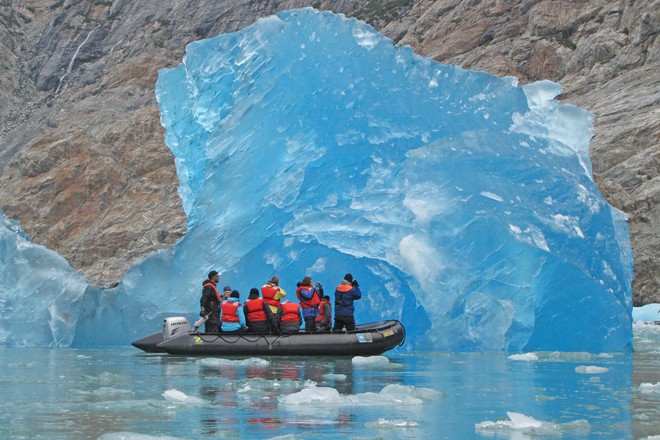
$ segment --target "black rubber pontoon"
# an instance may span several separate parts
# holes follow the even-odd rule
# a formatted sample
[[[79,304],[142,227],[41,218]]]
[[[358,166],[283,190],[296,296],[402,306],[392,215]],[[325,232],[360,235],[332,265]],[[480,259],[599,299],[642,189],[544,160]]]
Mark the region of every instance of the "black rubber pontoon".
[[[249,333],[240,335],[217,333],[202,333],[192,332],[171,338],[165,341],[161,333],[156,333],[131,343],[136,347],[148,352],[163,352],[176,355],[203,356],[232,355],[306,355],[363,356],[377,355],[403,344],[405,340],[405,329],[397,319],[356,326],[356,330],[349,332],[321,332],[274,335]]]

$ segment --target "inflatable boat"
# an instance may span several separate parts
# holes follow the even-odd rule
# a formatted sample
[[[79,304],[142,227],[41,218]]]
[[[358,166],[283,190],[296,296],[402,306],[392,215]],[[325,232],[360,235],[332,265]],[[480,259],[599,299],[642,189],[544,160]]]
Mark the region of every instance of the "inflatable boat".
[[[249,333],[241,334],[215,333],[200,333],[191,328],[186,318],[180,317],[165,318],[162,331],[133,342],[132,345],[146,352],[193,356],[268,355],[319,355],[342,356],[365,356],[378,355],[404,344],[406,335],[403,325],[398,320],[390,320],[356,326],[355,331],[345,332],[301,332],[290,334],[263,334]]]

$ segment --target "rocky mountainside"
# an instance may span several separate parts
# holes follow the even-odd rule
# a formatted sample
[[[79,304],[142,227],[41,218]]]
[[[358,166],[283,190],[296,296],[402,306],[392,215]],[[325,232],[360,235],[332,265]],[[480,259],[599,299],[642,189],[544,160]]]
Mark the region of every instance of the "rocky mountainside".
[[[34,241],[57,251],[94,283],[107,287],[117,282],[132,262],[155,250],[171,245],[185,233],[185,218],[177,192],[177,179],[172,155],[165,144],[154,92],[158,69],[178,65],[188,42],[237,30],[277,11],[305,6],[333,10],[368,22],[397,43],[412,46],[418,53],[452,65],[520,78],[521,84],[546,78],[563,84],[565,93],[559,98],[595,113],[595,135],[590,145],[595,179],[610,203],[628,214],[635,259],[635,304],[660,302],[660,179],[658,175],[660,148],[658,17],[660,1],[452,0],[313,1],[203,0],[0,0],[0,208],[10,217],[18,220]]]

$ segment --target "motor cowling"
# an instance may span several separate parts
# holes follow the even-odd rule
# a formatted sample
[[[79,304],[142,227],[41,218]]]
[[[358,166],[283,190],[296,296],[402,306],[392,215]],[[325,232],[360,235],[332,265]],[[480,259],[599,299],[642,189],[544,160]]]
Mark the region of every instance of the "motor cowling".
[[[180,335],[188,333],[191,329],[188,320],[184,317],[169,317],[164,319],[163,328],[163,339],[167,340]]]

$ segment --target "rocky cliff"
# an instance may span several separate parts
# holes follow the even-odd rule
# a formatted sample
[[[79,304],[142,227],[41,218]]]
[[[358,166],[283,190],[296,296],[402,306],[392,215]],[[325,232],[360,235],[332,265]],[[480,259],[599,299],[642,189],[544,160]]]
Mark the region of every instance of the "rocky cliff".
[[[564,85],[562,100],[588,109],[597,115],[591,149],[595,180],[611,203],[628,214],[635,260],[634,303],[660,302],[660,230],[659,125],[658,23],[659,1],[452,0],[434,1],[311,1],[113,0],[0,0],[0,209],[20,223],[34,241],[55,249],[94,283],[104,286],[115,284],[132,262],[155,250],[171,245],[185,233],[185,218],[178,195],[174,160],[164,141],[153,89],[158,69],[178,65],[188,42],[242,28],[260,17],[291,8],[309,6],[339,12],[369,22],[395,42],[412,46],[416,52],[443,62],[502,75],[514,75],[523,83],[547,78]]]

